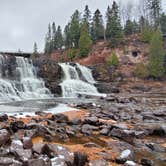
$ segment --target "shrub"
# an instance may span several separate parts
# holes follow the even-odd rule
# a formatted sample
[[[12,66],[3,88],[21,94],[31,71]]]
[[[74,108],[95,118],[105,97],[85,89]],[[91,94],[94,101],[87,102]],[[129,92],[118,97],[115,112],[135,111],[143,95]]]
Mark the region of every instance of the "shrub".
[[[117,54],[114,52],[106,61],[107,64],[112,67],[113,66],[117,67],[119,64],[119,60]]]
[[[134,76],[138,77],[139,78],[143,78],[143,79],[148,77],[149,75],[148,69],[147,66],[142,63],[138,63],[137,65],[136,63],[136,67],[134,71]]]
[[[147,27],[142,31],[141,36],[141,38],[143,42],[151,43],[150,42],[153,36],[154,32],[152,28],[151,27]]]
[[[73,59],[74,58],[79,55],[79,49],[69,49],[67,52],[67,56],[68,60],[72,61]]]

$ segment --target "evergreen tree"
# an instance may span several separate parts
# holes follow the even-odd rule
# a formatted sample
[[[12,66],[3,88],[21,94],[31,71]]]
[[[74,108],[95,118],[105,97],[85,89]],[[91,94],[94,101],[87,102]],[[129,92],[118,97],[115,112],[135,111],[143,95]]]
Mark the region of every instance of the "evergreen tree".
[[[163,34],[166,34],[166,14],[164,13],[162,13],[161,17],[160,21],[161,19],[161,30]]]
[[[91,32],[92,40],[95,41],[99,40],[100,39],[104,39],[104,28],[102,16],[99,10],[100,9],[97,9],[94,14],[91,28]]]
[[[46,34],[45,41],[45,53],[50,54],[52,51],[52,39],[51,30],[51,26],[49,23],[48,29],[48,33]]]
[[[160,22],[161,10],[161,0],[149,0],[147,1],[148,5],[149,13],[151,21],[151,23],[155,30],[160,26]]]
[[[88,31],[88,27],[86,23],[87,22],[84,22],[81,27],[81,32],[79,42],[80,56],[83,57],[87,56],[89,52],[91,44],[92,44],[92,41]]]
[[[56,32],[57,44],[57,48],[60,49],[62,48],[63,44],[63,40],[62,31],[60,26],[59,25]]]
[[[52,27],[52,49],[55,50],[57,49],[57,42],[56,29],[55,22],[53,22]]]
[[[36,56],[38,53],[38,49],[36,41],[34,44],[33,51],[33,56]]]
[[[78,48],[80,35],[80,14],[78,10],[76,10],[72,16],[71,18],[70,29],[69,31],[72,43],[72,47],[77,48]]]
[[[155,77],[153,78],[158,78],[162,77],[165,71],[164,66],[164,52],[162,38],[161,32],[162,31],[158,30],[155,32],[150,44],[150,54],[149,61],[150,59],[149,66],[149,72],[150,76]]]
[[[72,46],[72,44],[70,32],[70,24],[69,24],[65,26],[64,33],[64,44],[66,48],[71,48]]]
[[[123,38],[123,33],[121,23],[119,11],[119,8],[116,2],[114,1],[111,9],[109,8],[108,7],[106,15],[107,19],[106,32],[106,36],[111,42],[113,47],[114,46],[115,46],[121,42]]]
[[[91,10],[90,12],[89,8],[87,4],[85,7],[83,18],[83,22],[87,23],[88,31],[90,34],[90,29],[91,15]]]
[[[124,28],[124,31],[126,35],[130,35],[134,33],[134,25],[132,21],[131,20],[127,20]]]

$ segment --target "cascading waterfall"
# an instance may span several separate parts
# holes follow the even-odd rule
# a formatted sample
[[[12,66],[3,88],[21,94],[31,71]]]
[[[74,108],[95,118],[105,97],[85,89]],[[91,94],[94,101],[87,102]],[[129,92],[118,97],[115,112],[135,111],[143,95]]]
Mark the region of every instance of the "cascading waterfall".
[[[33,65],[31,60],[26,58],[20,57],[15,57],[15,62],[8,62],[10,58],[8,56],[0,55],[0,102],[4,102],[17,101],[32,99],[39,99],[50,98],[51,94],[49,90],[45,87],[44,81],[41,79],[37,78],[36,71],[35,67]],[[12,64],[14,66],[13,68],[9,70],[9,66],[11,68]]]
[[[79,95],[85,94],[88,95],[96,95],[96,96],[100,95],[97,90],[97,89],[94,85],[95,81],[92,75],[91,70],[86,67],[79,64],[62,63],[58,65],[60,65],[64,73],[64,79],[62,83],[60,84],[62,89],[63,97],[76,97]]]

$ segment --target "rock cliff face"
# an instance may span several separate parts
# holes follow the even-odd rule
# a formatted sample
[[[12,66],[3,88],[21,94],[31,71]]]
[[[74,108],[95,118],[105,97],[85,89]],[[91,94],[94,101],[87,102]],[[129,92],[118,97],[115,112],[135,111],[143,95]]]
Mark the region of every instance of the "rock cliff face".
[[[59,86],[59,82],[60,83],[63,76],[63,72],[61,68],[58,64],[58,63],[46,57],[42,57],[35,59],[33,62],[35,66],[36,68],[37,66],[37,75],[42,78],[44,79],[47,89],[48,87],[52,93],[56,96],[61,96],[61,87]]]

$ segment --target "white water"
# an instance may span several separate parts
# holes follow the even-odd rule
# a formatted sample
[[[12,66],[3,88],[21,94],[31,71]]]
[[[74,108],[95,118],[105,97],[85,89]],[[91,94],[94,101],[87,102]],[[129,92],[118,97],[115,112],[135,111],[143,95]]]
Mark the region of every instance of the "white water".
[[[72,65],[68,63],[63,63],[59,65],[62,67],[64,74],[64,79],[62,83],[60,84],[62,88],[63,97],[76,97],[80,94],[92,95],[97,96],[102,95],[98,93],[97,89],[94,85],[95,81],[93,78],[91,71],[91,70],[84,66],[78,64]],[[82,78],[84,79],[81,79]]]
[[[16,57],[16,61],[15,63],[16,67],[14,77],[10,78],[11,77],[7,70],[5,68],[5,75],[4,72],[4,66],[5,66],[8,59],[8,57],[1,55],[0,56],[0,100],[1,104],[3,102],[18,101],[32,99],[40,99],[49,98],[52,96],[51,95],[50,91],[46,88],[43,80],[38,78],[37,79],[36,71],[32,63],[32,61],[26,58],[20,57]]]

